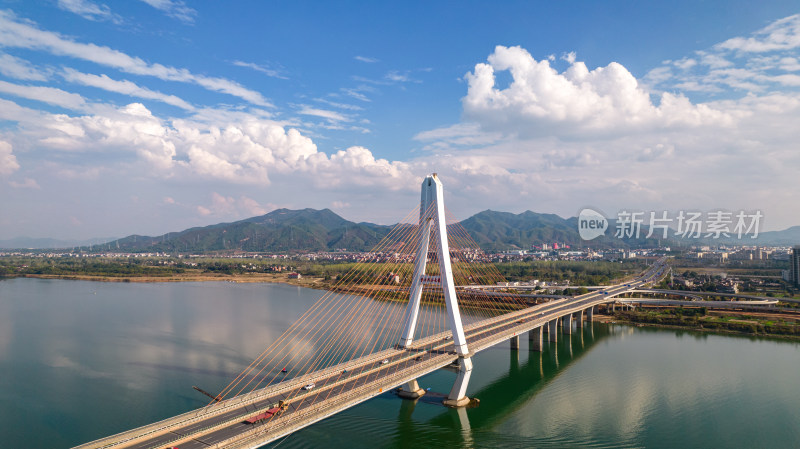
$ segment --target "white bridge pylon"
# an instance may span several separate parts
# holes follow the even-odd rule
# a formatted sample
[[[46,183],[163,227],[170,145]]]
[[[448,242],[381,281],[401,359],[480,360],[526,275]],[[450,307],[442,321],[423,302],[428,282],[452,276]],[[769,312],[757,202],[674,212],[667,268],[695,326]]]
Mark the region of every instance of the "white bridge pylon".
[[[410,346],[413,340],[417,322],[422,293],[425,284],[439,284],[443,291],[446,307],[448,324],[452,332],[452,336],[456,352],[461,356],[465,356],[469,353],[458,306],[453,277],[447,234],[443,196],[443,186],[434,172],[422,182],[418,238],[419,246],[417,252],[404,328],[399,345],[406,348]],[[438,275],[427,275],[425,271],[427,267],[429,248],[432,235],[438,244],[436,249],[438,258],[439,270]]]

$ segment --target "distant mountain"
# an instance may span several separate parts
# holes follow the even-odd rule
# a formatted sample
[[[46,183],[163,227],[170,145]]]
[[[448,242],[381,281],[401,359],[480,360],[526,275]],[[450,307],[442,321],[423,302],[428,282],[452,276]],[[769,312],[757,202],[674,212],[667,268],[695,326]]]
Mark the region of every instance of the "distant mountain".
[[[559,242],[574,244],[580,241],[576,226],[571,225],[568,221],[554,214],[541,214],[528,211],[518,214],[488,210],[478,213],[460,223],[482,248],[490,250],[530,249],[532,244]]]
[[[161,252],[200,253],[221,251],[280,252],[290,253],[295,252],[346,250],[353,251],[366,251],[372,249],[393,227],[366,223],[357,223],[346,220],[330,210],[303,209],[299,210],[279,209],[267,214],[238,221],[194,228],[153,237],[134,235],[98,245],[102,241],[82,242],[83,250],[114,250],[136,252]],[[662,241],[655,239],[620,239],[614,236],[616,221],[611,219],[605,235],[587,242],[581,239],[577,230],[577,217],[565,219],[555,215],[528,211],[518,214],[486,210],[459,223],[484,250],[526,250],[543,243],[565,243],[574,248],[618,248],[669,245],[724,244],[755,245],[792,245],[800,243],[800,225],[781,231],[761,233],[758,239],[728,239],[722,240],[686,239]],[[67,248],[75,246],[74,242],[66,242],[50,239],[14,239],[0,242],[0,248]],[[647,228],[642,226],[641,235],[647,235]]]
[[[616,225],[616,220],[609,220],[609,228],[605,235],[589,241],[584,241],[578,234],[578,221],[576,217],[565,219],[553,214],[547,214],[528,211],[518,214],[487,210],[474,215],[460,223],[483,249],[492,250],[531,249],[532,245],[540,245],[544,243],[567,243],[571,248],[598,247],[607,247],[616,248],[650,246],[657,246],[660,242],[656,239],[620,239],[613,236]],[[642,236],[646,235],[648,228],[643,228]]]
[[[59,248],[67,248],[92,245],[104,243],[114,239],[112,238],[99,238],[84,240],[62,240],[50,238],[40,238],[18,237],[12,239],[0,240],[0,249],[36,249]]]
[[[740,239],[736,238],[735,233],[731,238],[709,239],[703,239],[704,244],[718,245],[721,244],[742,245],[755,246],[789,246],[800,245],[800,226],[794,226],[787,229],[779,231],[774,231],[760,232],[757,238],[753,239],[748,236],[744,236]]]
[[[344,219],[328,209],[321,210],[309,209],[297,210],[279,209],[264,215],[233,222],[195,228],[154,237],[135,235],[108,243],[110,247],[125,251],[202,252],[233,250],[271,252],[326,251],[340,249],[359,251],[368,250],[380,241],[389,231],[390,227],[366,223],[355,223]]]
[[[752,240],[757,242],[758,245],[788,246],[793,245],[800,245],[800,226],[794,226],[781,231],[771,231],[760,233],[758,237]],[[743,238],[742,240],[739,240],[740,244],[755,244],[753,243],[746,243],[747,239]]]
[[[328,209],[321,210],[309,209],[298,210],[280,209],[262,216],[254,217],[234,222],[195,228],[155,237],[135,235],[111,242],[104,246],[123,251],[200,252],[229,251],[280,252],[331,251],[335,250],[366,251],[373,248],[393,227],[366,223],[357,223],[346,220]],[[604,236],[590,242],[582,241],[577,232],[577,218],[564,219],[554,214],[542,214],[529,211],[518,214],[485,210],[459,223],[484,250],[498,250],[531,249],[534,244],[559,242],[578,248],[588,246],[622,247],[658,244],[655,240],[621,240],[612,236]]]

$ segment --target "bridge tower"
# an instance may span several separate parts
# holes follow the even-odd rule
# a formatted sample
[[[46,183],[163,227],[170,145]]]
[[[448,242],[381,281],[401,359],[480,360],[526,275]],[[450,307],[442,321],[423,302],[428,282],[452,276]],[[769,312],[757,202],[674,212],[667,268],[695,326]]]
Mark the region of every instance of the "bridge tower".
[[[418,245],[408,305],[404,321],[404,328],[399,344],[401,348],[409,348],[413,341],[424,284],[437,284],[441,286],[444,295],[448,324],[451,331],[454,346],[459,358],[458,377],[444,405],[461,406],[469,402],[465,395],[472,368],[472,364],[458,307],[448,243],[443,196],[443,187],[435,172],[425,178],[422,184],[421,193]],[[435,243],[440,273],[436,276],[426,275],[429,250],[432,236]],[[421,396],[424,392],[414,379],[403,388],[404,396],[412,398]]]

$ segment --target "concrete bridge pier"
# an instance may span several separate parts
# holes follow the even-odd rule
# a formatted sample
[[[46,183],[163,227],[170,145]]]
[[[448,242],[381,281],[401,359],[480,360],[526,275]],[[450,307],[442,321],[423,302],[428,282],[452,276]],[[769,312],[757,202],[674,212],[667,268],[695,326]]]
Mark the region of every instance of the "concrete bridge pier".
[[[587,314],[587,322],[590,322],[590,324],[593,320],[594,310],[595,306],[591,307],[586,310]]]
[[[398,393],[398,396],[405,399],[410,399],[414,400],[417,399],[425,394],[425,390],[420,387],[416,379],[414,379],[405,384]]]
[[[519,335],[516,335],[510,338],[510,346],[511,350],[519,350],[520,340]]]
[[[543,328],[546,326],[541,326],[531,330],[528,334],[529,340],[529,349],[533,351],[541,352],[543,345]]]
[[[585,311],[581,310],[579,311],[574,313],[575,318],[576,320],[576,324],[577,328],[582,328],[583,326],[584,312]]]
[[[448,396],[443,402],[444,405],[450,407],[462,407],[467,405],[470,403],[470,399],[466,395],[466,391],[470,377],[471,377],[472,365],[471,358],[467,357],[460,357],[458,361],[459,366],[456,380]]]
[[[548,322],[548,341],[551,342],[557,342],[557,332],[558,318],[557,318]]]
[[[572,314],[568,314],[563,317],[562,316],[563,329],[563,333],[566,334],[571,334],[572,332]]]

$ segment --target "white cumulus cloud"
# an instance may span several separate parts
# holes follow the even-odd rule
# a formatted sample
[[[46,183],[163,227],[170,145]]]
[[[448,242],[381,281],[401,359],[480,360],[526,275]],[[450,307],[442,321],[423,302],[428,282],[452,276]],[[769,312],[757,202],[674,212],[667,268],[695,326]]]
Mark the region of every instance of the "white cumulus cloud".
[[[476,64],[473,72],[466,74],[469,85],[467,96],[463,100],[465,117],[481,124],[487,129],[505,130],[513,133],[539,135],[547,133],[576,136],[624,131],[639,131],[669,127],[691,127],[703,125],[730,125],[730,118],[726,114],[703,105],[693,105],[684,97],[668,93],[662,93],[659,105],[653,104],[647,91],[642,88],[635,77],[621,65],[613,62],[590,71],[583,62],[575,62],[562,74],[550,66],[549,60],[536,61],[526,50],[519,47],[498,46],[485,63]],[[509,70],[514,81],[502,90],[495,85],[495,72]]]

